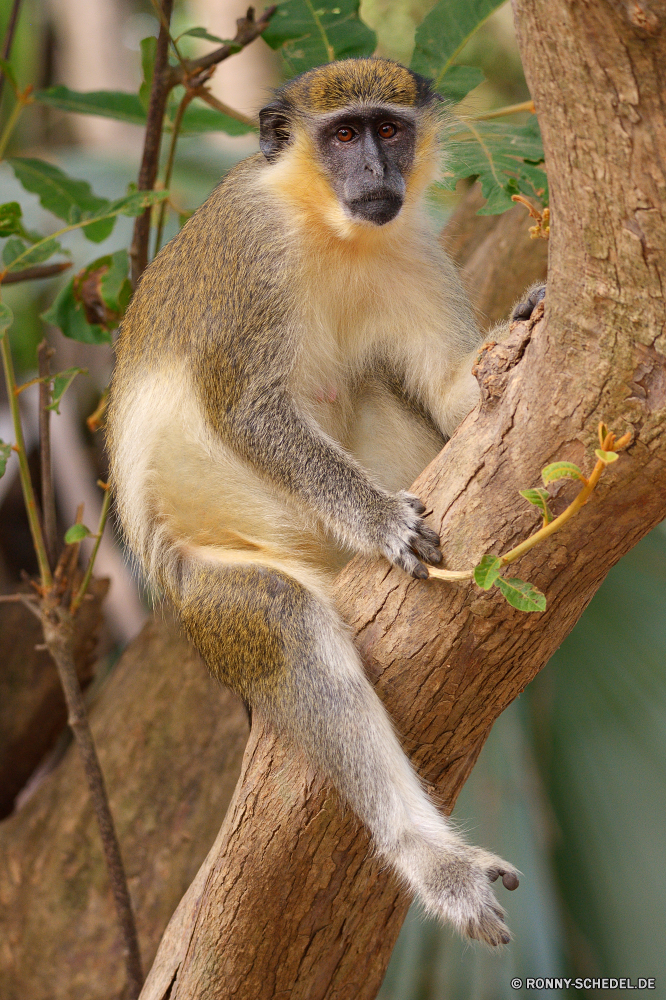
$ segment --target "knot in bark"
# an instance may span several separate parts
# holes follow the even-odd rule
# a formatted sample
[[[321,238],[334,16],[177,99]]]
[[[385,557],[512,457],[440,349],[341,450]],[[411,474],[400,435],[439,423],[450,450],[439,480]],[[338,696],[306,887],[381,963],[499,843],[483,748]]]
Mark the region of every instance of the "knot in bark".
[[[482,345],[478,358],[472,369],[472,373],[477,380],[481,394],[482,408],[487,409],[496,405],[506,389],[512,370],[520,361],[531,338],[533,320],[517,322],[511,325],[509,335],[503,340],[499,342],[490,341]],[[543,312],[543,307],[540,303],[535,311]]]

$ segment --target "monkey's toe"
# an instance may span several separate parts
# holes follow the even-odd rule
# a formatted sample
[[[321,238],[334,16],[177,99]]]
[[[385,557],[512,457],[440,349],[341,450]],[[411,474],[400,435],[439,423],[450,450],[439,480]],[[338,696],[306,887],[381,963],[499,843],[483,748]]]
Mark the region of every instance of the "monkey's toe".
[[[531,289],[527,299],[517,304],[514,308],[511,315],[511,321],[528,320],[531,316],[538,303],[544,299],[546,292],[546,285],[542,284]]]
[[[491,868],[488,872],[489,881],[494,882],[501,876],[503,885],[507,890],[512,891],[519,887],[519,880],[515,871],[501,868]]]

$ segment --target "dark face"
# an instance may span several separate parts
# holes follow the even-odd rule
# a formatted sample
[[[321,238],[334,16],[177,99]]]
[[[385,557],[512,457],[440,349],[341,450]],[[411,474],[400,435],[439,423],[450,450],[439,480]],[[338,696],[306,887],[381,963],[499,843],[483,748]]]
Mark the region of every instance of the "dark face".
[[[395,218],[402,207],[406,186],[405,180],[413,163],[415,144],[415,118],[406,107],[397,113],[394,108],[375,107],[349,112],[337,112],[319,119],[314,134],[315,143],[339,199],[352,218],[383,225]]]

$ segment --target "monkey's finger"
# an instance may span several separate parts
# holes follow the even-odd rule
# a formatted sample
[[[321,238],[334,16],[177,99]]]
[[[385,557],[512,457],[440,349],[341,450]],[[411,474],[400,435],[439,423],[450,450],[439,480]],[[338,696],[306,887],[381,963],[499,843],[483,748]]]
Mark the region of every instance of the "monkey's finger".
[[[423,541],[432,546],[439,547],[440,543],[440,538],[437,532],[436,532],[421,521],[415,528],[415,532]]]
[[[405,500],[412,508],[416,513],[420,515],[424,513],[426,509],[425,505],[422,502],[419,498],[413,495],[409,494],[403,494]]]
[[[394,564],[401,568],[411,576],[418,579],[427,579],[429,575],[427,568],[419,561],[413,553],[404,548],[394,560]]]
[[[415,534],[411,544],[415,553],[427,562],[433,564],[439,564],[442,560],[442,553],[437,547],[421,537]]]

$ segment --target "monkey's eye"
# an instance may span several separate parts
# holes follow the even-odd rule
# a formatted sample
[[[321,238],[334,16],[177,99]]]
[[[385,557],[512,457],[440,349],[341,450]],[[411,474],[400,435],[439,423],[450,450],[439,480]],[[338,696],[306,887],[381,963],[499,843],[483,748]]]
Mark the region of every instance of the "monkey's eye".
[[[339,141],[344,142],[349,142],[355,137],[356,133],[352,128],[347,126],[343,126],[338,129],[336,133],[336,137]]]
[[[390,138],[396,135],[397,131],[398,131],[396,125],[390,122],[386,122],[379,126],[378,130],[378,134],[381,138],[386,139]]]

